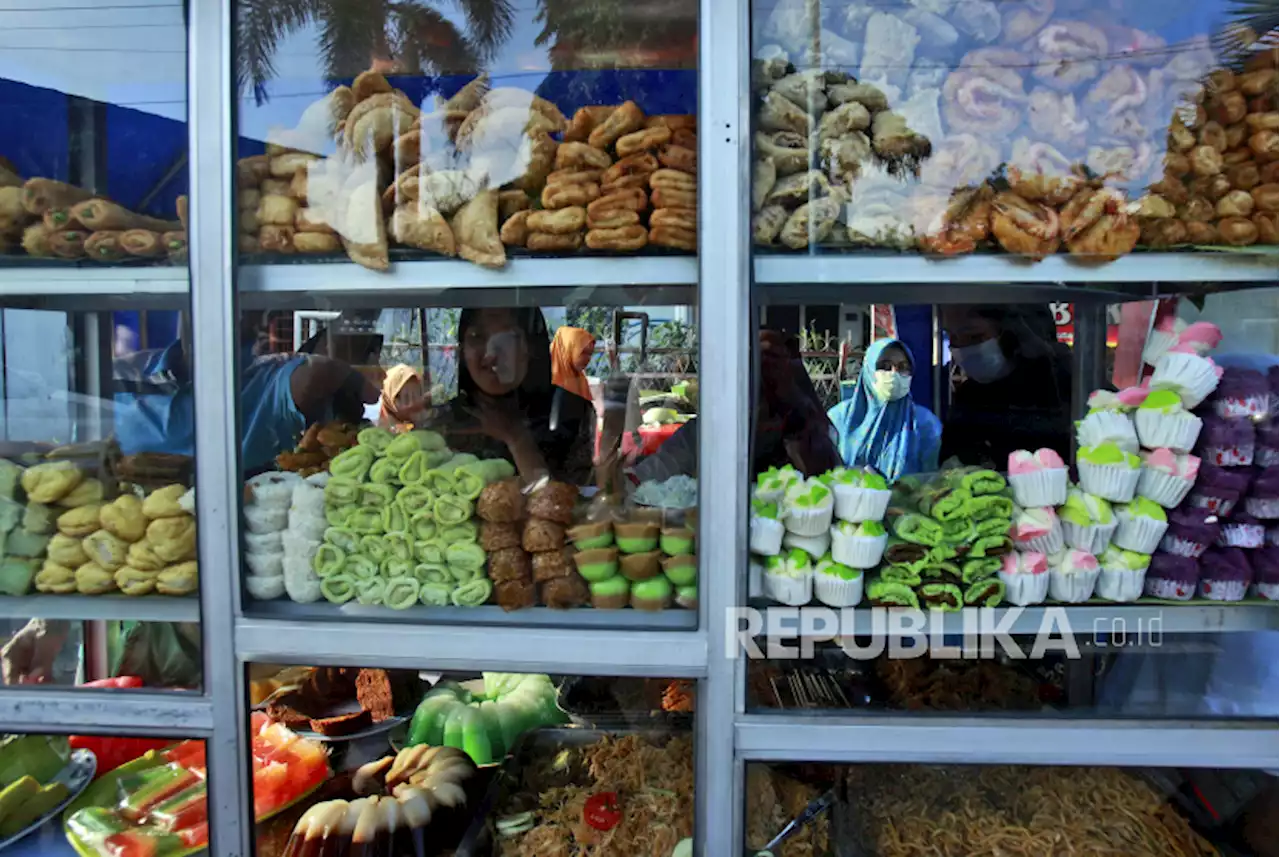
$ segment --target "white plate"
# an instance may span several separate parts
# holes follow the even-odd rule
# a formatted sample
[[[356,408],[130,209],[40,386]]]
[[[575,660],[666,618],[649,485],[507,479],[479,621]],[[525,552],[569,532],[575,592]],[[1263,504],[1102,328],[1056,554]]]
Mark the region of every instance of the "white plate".
[[[52,780],[68,785],[69,793],[67,797],[26,828],[13,836],[0,841],[0,851],[17,842],[42,826],[52,818],[60,816],[64,809],[82,793],[92,781],[96,772],[96,758],[92,751],[85,749],[77,749],[72,752],[69,762]]]

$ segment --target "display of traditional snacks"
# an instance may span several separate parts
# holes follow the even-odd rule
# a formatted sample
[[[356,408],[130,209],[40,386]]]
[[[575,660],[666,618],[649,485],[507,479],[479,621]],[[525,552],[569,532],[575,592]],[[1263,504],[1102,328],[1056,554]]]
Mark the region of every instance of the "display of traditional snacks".
[[[1003,5],[985,0],[948,1],[891,8],[869,2],[852,2],[825,16],[805,0],[782,0],[763,17],[752,63],[754,112],[753,237],[758,245],[797,249],[815,246],[893,248],[947,256],[995,249],[1034,260],[1059,252],[1106,261],[1140,248],[1277,245],[1277,164],[1280,152],[1275,36],[1242,27],[1173,42],[1146,28],[1149,10],[1136,6],[1102,15],[1056,8],[1052,2]]]

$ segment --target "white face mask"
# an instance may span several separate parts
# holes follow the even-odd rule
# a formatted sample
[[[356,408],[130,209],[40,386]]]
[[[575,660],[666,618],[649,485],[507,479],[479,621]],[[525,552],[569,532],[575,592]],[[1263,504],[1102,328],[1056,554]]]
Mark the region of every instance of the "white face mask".
[[[953,357],[969,378],[978,383],[989,383],[1007,375],[1009,367],[1008,362],[1000,346],[998,339],[992,338],[978,343],[972,346],[951,348]]]
[[[875,370],[873,388],[873,393],[882,401],[896,401],[909,394],[912,376],[908,374],[902,374],[889,370]]]

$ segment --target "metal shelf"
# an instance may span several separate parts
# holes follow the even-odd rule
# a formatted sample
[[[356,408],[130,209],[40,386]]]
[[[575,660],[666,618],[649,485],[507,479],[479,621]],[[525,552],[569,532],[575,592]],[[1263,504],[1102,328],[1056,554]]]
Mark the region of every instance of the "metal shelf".
[[[210,735],[213,730],[213,717],[209,699],[194,692],[49,688],[25,686],[22,690],[12,688],[0,689],[0,720],[6,732],[119,734],[179,738],[198,738]]]
[[[24,264],[8,266],[14,260],[6,259],[4,267],[0,267],[0,303],[8,307],[78,310],[160,307],[181,308],[187,304],[189,290],[189,275],[186,266],[90,266],[69,262],[62,264]]]
[[[242,264],[237,275],[241,305],[256,308],[298,305],[301,300],[318,307],[385,306],[399,301],[416,306],[539,305],[584,303],[669,305],[696,301],[698,263],[695,256],[663,256],[615,257],[511,258],[501,270],[490,270],[462,260],[438,259],[393,262],[390,272],[374,272],[344,260],[324,260],[275,264]]]
[[[99,595],[36,595],[18,597],[0,596],[0,618],[36,618],[62,620],[125,620],[159,622],[198,622],[200,618],[199,600],[194,597]]]
[[[384,621],[321,621],[304,617],[289,620],[248,617],[238,620],[235,634],[237,655],[242,661],[435,669],[445,671],[576,672],[585,675],[643,675],[673,677],[699,677],[705,672],[707,656],[706,638],[698,632],[635,630],[621,625],[627,611],[581,611],[574,612],[606,614],[615,620],[609,626],[573,628],[517,625],[525,611],[515,614],[511,624],[490,626],[390,624]],[[696,613],[679,611],[696,621]]]
[[[966,608],[955,612],[927,611],[922,614],[927,624],[918,629],[900,624],[915,612],[859,607],[848,611],[853,620],[852,633],[879,636],[908,636],[914,633],[960,635],[995,628],[1009,634],[1033,635],[1042,630],[1051,631],[1058,637],[1067,632],[1082,635],[1127,635],[1130,641],[1172,634],[1266,631],[1280,630],[1280,610],[1274,601],[1253,600],[1232,604],[1202,601],[1183,604],[1156,603],[1061,605],[1039,605],[1030,607]],[[760,633],[793,638],[800,635],[800,616],[795,609],[766,606],[760,609],[765,618]],[[850,633],[842,627],[840,634]]]

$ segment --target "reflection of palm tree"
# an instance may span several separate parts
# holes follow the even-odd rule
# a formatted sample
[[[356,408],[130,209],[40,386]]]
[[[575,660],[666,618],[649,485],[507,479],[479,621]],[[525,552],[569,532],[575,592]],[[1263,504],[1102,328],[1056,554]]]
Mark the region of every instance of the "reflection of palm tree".
[[[553,69],[566,70],[593,68],[691,67],[690,60],[696,63],[696,50],[688,50],[696,41],[698,5],[681,0],[540,0],[536,20],[543,25],[535,44],[550,48]]]
[[[511,32],[514,14],[509,0],[464,0],[458,3],[464,13],[469,34],[465,35],[435,7],[411,0],[240,0],[237,21],[237,84],[242,88],[250,84],[259,103],[266,100],[265,84],[275,75],[274,56],[280,41],[289,34],[313,23],[319,30],[318,43],[327,78],[353,77],[376,60],[387,59],[389,66],[406,73],[452,74],[477,73],[484,61],[492,57]]]
[[[1280,24],[1280,18],[1275,0],[1230,0],[1225,12],[1229,22],[1214,38],[1214,48],[1229,65],[1247,57],[1252,46],[1248,39],[1257,38],[1267,45],[1274,46],[1277,42],[1277,28]],[[1248,37],[1242,40],[1241,35]]]

